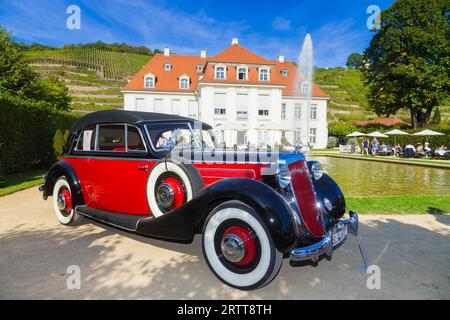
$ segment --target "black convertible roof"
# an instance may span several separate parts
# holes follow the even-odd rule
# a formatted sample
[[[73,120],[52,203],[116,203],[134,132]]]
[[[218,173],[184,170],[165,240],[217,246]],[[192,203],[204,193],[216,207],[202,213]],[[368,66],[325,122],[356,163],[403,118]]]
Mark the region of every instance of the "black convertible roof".
[[[119,110],[107,110],[103,111],[99,111],[87,114],[75,122],[71,131],[75,132],[89,125],[101,123],[108,123],[115,122],[132,124],[136,124],[140,122],[162,122],[167,121],[169,122],[178,121],[194,123],[199,121],[194,119],[175,115],[147,112],[143,112]],[[212,129],[210,125],[201,122],[203,129]]]

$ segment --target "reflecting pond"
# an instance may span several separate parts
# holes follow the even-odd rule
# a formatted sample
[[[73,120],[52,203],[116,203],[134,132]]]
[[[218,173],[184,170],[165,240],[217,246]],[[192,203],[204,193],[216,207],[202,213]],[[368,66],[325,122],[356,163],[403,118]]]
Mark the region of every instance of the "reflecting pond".
[[[450,194],[450,170],[420,166],[398,164],[370,161],[318,156],[309,156],[307,160],[317,160],[322,163],[326,172],[337,181],[347,196],[388,195],[420,194],[429,195],[437,195]]]

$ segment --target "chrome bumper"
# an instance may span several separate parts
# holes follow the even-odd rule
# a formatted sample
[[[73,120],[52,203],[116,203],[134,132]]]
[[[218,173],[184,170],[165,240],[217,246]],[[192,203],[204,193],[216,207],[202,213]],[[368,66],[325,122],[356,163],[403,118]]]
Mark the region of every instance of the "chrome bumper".
[[[290,254],[290,259],[293,261],[302,261],[317,260],[320,256],[325,255],[331,258],[333,251],[333,238],[334,228],[338,228],[347,227],[349,232],[356,236],[358,232],[358,224],[359,226],[358,214],[355,212],[349,212],[350,218],[346,220],[339,220],[334,227],[326,234],[322,240],[312,245],[306,247],[298,248],[293,249]]]

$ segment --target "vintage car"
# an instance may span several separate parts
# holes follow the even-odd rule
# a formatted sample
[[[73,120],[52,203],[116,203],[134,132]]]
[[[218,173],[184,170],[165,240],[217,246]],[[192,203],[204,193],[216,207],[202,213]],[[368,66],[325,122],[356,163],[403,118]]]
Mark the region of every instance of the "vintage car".
[[[190,243],[196,234],[202,234],[203,255],[210,269],[224,283],[243,290],[257,289],[270,283],[280,270],[283,258],[288,258],[292,261],[311,261],[315,264],[322,257],[331,257],[333,250],[346,239],[348,231],[356,235],[358,227],[358,215],[350,211],[348,220],[340,220],[347,211],[344,196],[336,182],[325,173],[319,162],[306,160],[302,153],[279,153],[275,151],[228,150],[215,148],[212,126],[188,118],[163,114],[114,110],[90,113],[75,123],[67,142],[62,159],[49,169],[44,185],[40,186],[44,199],[52,196],[54,211],[61,224],[70,226],[79,224],[86,217],[140,235],[174,241]]]

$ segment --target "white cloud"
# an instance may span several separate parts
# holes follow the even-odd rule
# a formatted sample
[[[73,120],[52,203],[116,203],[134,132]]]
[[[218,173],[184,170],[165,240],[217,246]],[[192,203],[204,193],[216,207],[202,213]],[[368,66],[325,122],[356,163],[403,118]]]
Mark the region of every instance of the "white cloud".
[[[349,19],[339,22],[331,22],[322,26],[312,33],[315,59],[315,65],[323,67],[331,67],[339,65],[343,66],[351,53],[362,51],[363,46],[366,44],[366,38],[367,31],[364,27],[358,28],[355,21],[351,19]]]
[[[289,31],[292,29],[291,22],[291,21],[282,17],[277,17],[273,20],[272,25],[273,29],[277,31]]]

